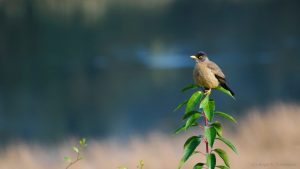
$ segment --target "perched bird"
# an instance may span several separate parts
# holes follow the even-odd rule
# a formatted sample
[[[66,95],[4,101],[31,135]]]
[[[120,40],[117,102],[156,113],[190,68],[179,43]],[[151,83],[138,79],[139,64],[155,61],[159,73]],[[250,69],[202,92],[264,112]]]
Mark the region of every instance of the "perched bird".
[[[217,87],[220,86],[227,90],[234,96],[234,92],[227,86],[224,73],[222,71],[219,66],[215,63],[209,60],[206,53],[204,52],[199,52],[196,54],[191,56],[196,62],[196,64],[193,73],[194,80],[196,84],[203,87],[207,90],[209,90]]]

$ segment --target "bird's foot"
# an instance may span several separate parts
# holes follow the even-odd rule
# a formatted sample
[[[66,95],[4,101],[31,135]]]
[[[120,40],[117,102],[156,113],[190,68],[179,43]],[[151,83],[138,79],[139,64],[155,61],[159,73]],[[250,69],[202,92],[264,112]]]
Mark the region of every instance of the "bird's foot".
[[[211,89],[205,89],[204,91],[204,95],[207,95],[211,93]]]

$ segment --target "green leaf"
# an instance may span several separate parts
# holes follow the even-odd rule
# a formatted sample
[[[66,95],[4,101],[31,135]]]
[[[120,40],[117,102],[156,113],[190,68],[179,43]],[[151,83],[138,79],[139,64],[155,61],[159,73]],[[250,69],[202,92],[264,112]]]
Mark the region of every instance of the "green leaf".
[[[202,108],[205,114],[205,116],[209,119],[207,120],[211,122],[213,118],[215,109],[215,102],[213,100],[209,100],[209,95],[207,95],[200,104],[200,108]]]
[[[185,113],[186,113],[197,110],[197,105],[199,104],[201,97],[202,99],[203,93],[200,91],[196,91],[189,99],[187,103],[186,110],[185,108]]]
[[[198,86],[194,84],[190,84],[188,85],[182,89],[180,90],[183,92],[188,91],[186,90],[194,89],[198,88]]]
[[[65,158],[64,156],[64,159],[65,161],[70,163],[72,161],[71,157],[66,156]]]
[[[192,112],[185,113],[183,117],[183,121],[184,120],[190,117],[195,114],[200,114],[201,116],[201,112],[195,111],[190,111]]]
[[[237,120],[236,122],[235,118],[228,114],[223,112],[218,111],[213,114],[219,115],[235,123],[237,123]]]
[[[203,169],[204,163],[198,163],[192,168],[195,169]]]
[[[214,147],[213,146],[216,136],[216,131],[214,127],[205,127],[205,137],[206,137],[208,142],[210,146],[210,147]]]
[[[196,121],[198,119],[201,117],[201,114],[195,114],[190,117],[189,118],[186,122],[185,126],[185,130],[186,130],[192,126]]]
[[[222,158],[224,162],[227,167],[230,167],[229,160],[226,152],[223,150],[219,148],[212,150],[214,151]]]
[[[190,142],[194,139],[200,139],[201,142],[201,137],[199,136],[191,136],[193,137],[188,138],[184,144],[184,148],[185,150],[186,146],[190,144]]]
[[[214,169],[216,165],[216,159],[215,155],[216,154],[210,153],[206,155],[206,162],[208,169]]]
[[[215,89],[220,91],[228,95],[235,100],[235,97],[232,95],[231,95],[230,91],[227,90],[220,86],[217,87],[213,89]]]
[[[176,129],[174,133],[177,134],[178,134],[183,131],[185,131],[185,128],[186,124],[184,124],[181,126],[177,129]],[[195,122],[190,126],[198,126],[198,124],[199,123]]]
[[[193,155],[194,154],[199,154],[201,152],[199,151],[194,151]]]
[[[73,148],[72,146],[73,151],[76,151],[74,152],[79,153],[79,149],[78,148],[74,146]]]
[[[208,106],[209,100],[209,95],[210,94],[206,95],[205,96],[202,100],[200,104],[200,107],[198,108],[203,108]]]
[[[81,138],[79,142],[81,147],[86,147],[87,146],[86,139],[85,138]]]
[[[220,122],[216,121],[212,123],[211,126],[214,127],[216,131],[219,136],[222,136],[222,126]]]
[[[215,167],[218,167],[216,168],[225,169],[231,169],[229,167],[221,165]]]
[[[139,162],[139,166],[138,164],[137,168],[142,169],[144,166],[144,160],[140,160]]]
[[[185,131],[185,124],[181,125],[178,129],[176,129],[174,133],[177,134],[178,134],[183,131]]]
[[[228,140],[223,137],[217,137],[219,138],[216,138],[220,140],[233,150],[236,154],[238,154],[237,150],[233,144]]]
[[[178,110],[188,103],[188,100],[186,100],[184,101],[177,106],[173,111],[174,112]]]
[[[128,168],[123,166],[119,166],[118,169],[128,169]]]
[[[193,153],[197,147],[200,143],[201,141],[200,137],[193,137],[187,144],[186,146],[185,144],[184,150],[184,154],[179,164],[178,169],[180,169],[182,166],[189,158]]]

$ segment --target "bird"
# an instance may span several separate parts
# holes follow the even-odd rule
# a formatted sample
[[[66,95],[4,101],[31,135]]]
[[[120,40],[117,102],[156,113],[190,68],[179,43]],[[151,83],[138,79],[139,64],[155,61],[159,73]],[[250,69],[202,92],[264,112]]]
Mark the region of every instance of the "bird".
[[[212,61],[210,61],[206,53],[202,51],[199,52],[191,56],[190,57],[195,60],[196,63],[194,68],[193,75],[194,81],[196,85],[204,87],[205,91],[210,92],[211,90],[220,86],[229,91],[233,97],[235,95],[233,91],[229,88],[226,82],[225,76],[221,69],[217,64]]]

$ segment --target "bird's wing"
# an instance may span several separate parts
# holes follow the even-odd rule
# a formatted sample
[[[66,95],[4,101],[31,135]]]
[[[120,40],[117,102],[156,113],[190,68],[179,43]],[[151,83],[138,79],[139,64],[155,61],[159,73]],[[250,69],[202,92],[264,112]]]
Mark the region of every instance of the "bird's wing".
[[[207,66],[214,74],[219,81],[225,82],[225,76],[221,69],[220,68],[217,64],[211,61],[209,61],[207,65]]]
[[[230,89],[226,83],[225,75],[224,74],[220,68],[217,64],[211,61],[209,61],[209,63],[207,65],[208,68],[213,72],[215,76],[218,80],[220,82],[220,86],[221,86],[227,90],[230,91],[231,95],[233,96],[235,95],[233,91]]]

